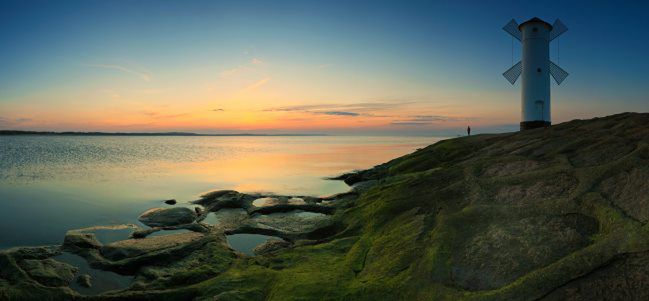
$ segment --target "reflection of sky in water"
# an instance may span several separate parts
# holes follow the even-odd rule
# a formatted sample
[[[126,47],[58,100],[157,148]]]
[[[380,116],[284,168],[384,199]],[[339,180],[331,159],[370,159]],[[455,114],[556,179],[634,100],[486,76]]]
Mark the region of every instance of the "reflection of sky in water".
[[[126,226],[125,227],[113,228],[109,228],[91,229],[80,231],[86,233],[93,233],[98,241],[103,244],[108,244],[113,242],[130,238],[131,234],[135,228]]]
[[[123,289],[129,286],[133,281],[134,277],[122,275],[112,272],[95,269],[90,267],[86,260],[80,256],[65,252],[55,257],[53,259],[67,263],[78,268],[79,270],[75,275],[75,279],[70,283],[70,287],[74,290],[82,294],[89,295],[93,295],[113,290]],[[87,274],[91,276],[91,287],[87,288],[82,286],[77,283],[76,278],[82,274]]]
[[[340,192],[348,189],[341,181],[323,181],[323,177],[336,175],[346,171],[366,168],[413,151],[417,148],[435,142],[435,138],[413,137],[142,137],[0,136],[0,231],[0,247],[23,245],[57,244],[61,242],[66,230],[97,225],[136,223],[137,216],[146,209],[163,205],[162,200],[176,198],[182,206],[204,192],[217,189],[233,189],[245,192],[272,192],[280,194],[325,195]]]
[[[242,253],[250,256],[254,256],[253,249],[257,246],[265,242],[270,239],[276,239],[281,240],[281,238],[276,237],[272,236],[257,234],[234,234],[226,236],[228,244],[234,249]]]

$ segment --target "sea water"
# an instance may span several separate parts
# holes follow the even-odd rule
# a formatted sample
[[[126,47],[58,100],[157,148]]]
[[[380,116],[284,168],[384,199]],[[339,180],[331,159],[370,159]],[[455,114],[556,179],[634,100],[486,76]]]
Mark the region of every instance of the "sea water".
[[[323,178],[358,169],[364,169],[414,151],[418,148],[436,142],[440,138],[426,137],[290,136],[242,137],[132,136],[0,136],[0,248],[18,246],[60,244],[67,230],[98,225],[137,224],[137,216],[147,208],[168,206],[161,201],[176,198],[180,206],[187,205],[205,192],[218,189],[232,189],[244,192],[268,192],[280,194],[322,196],[345,191],[349,188],[340,181],[331,181]]]

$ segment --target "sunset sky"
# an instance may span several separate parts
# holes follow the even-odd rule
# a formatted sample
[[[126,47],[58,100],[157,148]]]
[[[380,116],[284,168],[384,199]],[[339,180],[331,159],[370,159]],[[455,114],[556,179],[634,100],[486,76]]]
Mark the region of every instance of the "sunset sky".
[[[520,82],[512,86],[500,75],[512,65],[512,38],[500,28],[513,18],[520,22],[535,16],[550,22],[559,17],[570,30],[560,37],[560,65],[571,74],[561,86],[552,85],[553,123],[629,111],[649,111],[649,30],[648,5],[629,1],[585,2],[547,1],[509,2],[475,1],[474,5],[463,1],[390,2],[312,1],[145,1],[1,1],[0,10],[0,129],[144,132],[185,131],[204,133],[289,133],[454,135],[470,125],[478,132],[517,130],[520,112]],[[551,58],[557,62],[557,43],[551,43]],[[520,45],[515,41],[514,62],[520,58]]]

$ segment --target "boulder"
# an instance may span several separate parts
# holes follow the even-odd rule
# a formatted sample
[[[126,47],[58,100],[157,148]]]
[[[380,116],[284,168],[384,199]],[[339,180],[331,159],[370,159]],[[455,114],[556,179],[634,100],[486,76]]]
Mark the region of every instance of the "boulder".
[[[71,230],[66,233],[63,244],[63,249],[73,252],[77,250],[84,249],[97,249],[101,248],[102,244],[98,241],[93,233],[83,233],[75,230]]]
[[[153,208],[146,211],[139,216],[138,220],[144,224],[151,227],[159,227],[172,226],[191,223],[195,221],[197,216],[193,210],[185,207],[177,207],[173,208]]]

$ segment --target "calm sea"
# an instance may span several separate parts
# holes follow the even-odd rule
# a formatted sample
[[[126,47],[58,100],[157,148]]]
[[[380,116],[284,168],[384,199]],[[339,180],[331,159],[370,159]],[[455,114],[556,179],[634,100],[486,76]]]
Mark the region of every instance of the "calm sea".
[[[341,192],[349,189],[342,182],[323,179],[351,170],[368,168],[435,142],[441,138],[421,137],[375,137],[339,136],[305,137],[206,137],[76,136],[0,136],[0,248],[29,245],[59,244],[67,230],[95,225],[108,225],[137,222],[136,217],[146,209],[163,205],[162,200],[174,198],[182,205],[196,199],[202,193],[217,189],[232,189],[244,192],[267,192],[319,196]]]

